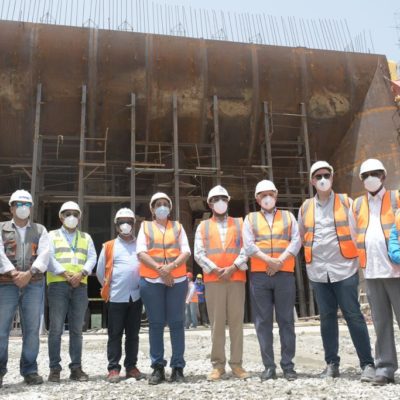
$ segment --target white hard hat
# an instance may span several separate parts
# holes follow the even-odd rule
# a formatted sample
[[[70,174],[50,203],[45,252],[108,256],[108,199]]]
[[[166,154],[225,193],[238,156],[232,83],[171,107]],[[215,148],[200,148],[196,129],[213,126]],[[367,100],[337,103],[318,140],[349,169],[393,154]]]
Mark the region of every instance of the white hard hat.
[[[383,164],[380,160],[376,159],[368,159],[362,163],[360,169],[359,177],[362,179],[362,174],[368,172],[380,170],[384,171],[384,175],[387,176],[387,172]]]
[[[64,211],[71,210],[77,211],[81,214],[82,214],[79,206],[76,202],[70,201],[66,201],[68,202],[63,203],[59,211],[59,217],[61,217],[61,215]]]
[[[330,170],[333,175],[334,171],[333,168],[328,162],[324,161],[317,161],[311,166],[310,171],[310,180],[311,180],[315,172],[320,169],[326,169]]]
[[[135,216],[133,211],[131,209],[127,208],[121,208],[121,209],[117,211],[117,212],[114,219],[114,223],[116,223],[118,218],[131,218],[135,220]]]
[[[152,207],[152,205],[156,200],[161,199],[167,199],[170,204],[170,208],[172,208],[172,201],[168,195],[164,193],[160,192],[157,192],[152,196],[150,201],[149,203],[150,211]]]
[[[30,202],[33,206],[33,202],[31,194],[28,191],[24,190],[20,189],[22,190],[17,190],[13,193],[12,194],[9,201],[9,203],[10,207],[12,203],[15,202],[19,201],[26,202]]]
[[[224,196],[228,198],[228,202],[230,199],[230,197],[226,189],[220,185],[217,185],[210,190],[208,194],[207,203],[209,203],[210,199],[215,196]]]
[[[276,191],[277,193],[277,189],[272,181],[268,180],[263,180],[257,183],[255,190],[255,197],[256,197],[258,193],[265,191]]]

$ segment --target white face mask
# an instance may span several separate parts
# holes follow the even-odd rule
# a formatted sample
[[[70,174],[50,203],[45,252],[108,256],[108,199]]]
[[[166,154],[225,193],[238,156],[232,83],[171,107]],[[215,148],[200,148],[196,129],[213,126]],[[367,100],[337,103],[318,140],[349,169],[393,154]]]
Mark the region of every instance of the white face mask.
[[[226,201],[222,200],[218,200],[213,206],[213,209],[217,214],[222,215],[226,213],[228,207],[228,203]]]
[[[369,176],[362,182],[364,182],[364,186],[367,191],[373,193],[377,191],[378,191],[382,184],[381,180],[379,177]]]
[[[17,207],[16,211],[16,215],[18,218],[22,220],[27,219],[30,215],[30,207],[24,205],[24,206]]]
[[[323,178],[316,182],[316,185],[317,189],[323,192],[327,191],[331,189],[331,182],[329,179]]]
[[[269,195],[266,196],[261,199],[261,207],[266,210],[270,210],[274,208],[276,203],[276,199],[273,197]]]
[[[161,206],[155,209],[155,214],[157,218],[158,219],[163,220],[167,219],[168,215],[169,215],[170,211],[169,207],[163,206]]]
[[[79,220],[75,216],[71,215],[64,219],[63,224],[69,229],[75,229],[78,224]]]
[[[124,223],[120,225],[119,224],[120,232],[121,234],[126,236],[131,234],[132,230],[133,227],[129,224],[128,223]]]

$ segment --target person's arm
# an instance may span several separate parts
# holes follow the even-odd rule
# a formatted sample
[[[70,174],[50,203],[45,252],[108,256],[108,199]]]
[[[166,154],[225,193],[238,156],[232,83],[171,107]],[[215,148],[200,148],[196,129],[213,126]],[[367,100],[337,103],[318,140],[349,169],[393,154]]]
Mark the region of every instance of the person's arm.
[[[248,256],[246,254],[244,247],[242,247],[238,256],[233,263],[237,269],[244,271],[248,269],[248,265],[247,264],[248,260]]]
[[[92,239],[89,235],[88,254],[87,259],[83,267],[87,275],[91,275],[92,272],[96,264],[97,259],[97,255],[95,247]]]
[[[17,272],[14,266],[8,258],[5,253],[4,244],[2,239],[2,235],[0,233],[0,274],[5,274],[13,272]]]
[[[282,262],[285,262],[288,257],[292,256],[296,256],[300,250],[302,245],[299,231],[299,227],[297,222],[293,214],[291,213],[290,212],[291,224],[292,222],[291,235],[291,240],[289,245],[285,251],[283,252],[279,258]]]
[[[97,264],[96,275],[98,280],[101,285],[102,287],[104,282],[105,268],[105,252],[104,247],[103,245]]]
[[[66,278],[66,271],[64,267],[56,260],[55,255],[55,250],[53,240],[52,241],[50,237],[49,246],[49,248],[50,258],[48,266],[48,271],[55,275],[62,275]]]
[[[400,248],[399,233],[397,229],[395,224],[393,224],[390,235],[388,247],[388,253],[389,257],[394,264],[400,264]]]
[[[33,262],[32,267],[38,270],[43,273],[48,269],[48,265],[50,260],[50,238],[46,228],[43,227],[42,233],[39,239],[37,251],[37,259]]]
[[[204,273],[209,274],[218,269],[215,263],[207,257],[201,233],[201,223],[197,228],[195,235],[194,248],[194,258],[198,265],[202,268]]]

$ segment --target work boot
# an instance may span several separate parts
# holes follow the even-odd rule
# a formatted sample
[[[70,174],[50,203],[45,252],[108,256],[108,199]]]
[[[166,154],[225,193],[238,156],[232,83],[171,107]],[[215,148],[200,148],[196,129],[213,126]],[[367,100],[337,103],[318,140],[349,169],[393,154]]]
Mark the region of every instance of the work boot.
[[[115,369],[108,371],[107,381],[110,383],[118,383],[120,380],[120,374],[119,370]]]
[[[50,373],[48,377],[48,380],[49,382],[60,383],[60,370],[54,369],[50,369]]]
[[[153,372],[148,381],[148,384],[151,385],[155,385],[159,384],[164,381],[165,381],[165,371],[163,366],[156,366],[153,370]]]
[[[297,379],[297,374],[295,370],[293,369],[285,369],[287,370],[283,370],[283,375],[285,379],[289,381],[293,381]]]
[[[38,385],[43,383],[43,378],[36,373],[32,373],[24,376],[24,380],[27,385]]]
[[[133,378],[137,380],[145,379],[146,377],[146,375],[140,372],[140,371],[137,367],[133,367],[126,371],[126,379]]]
[[[360,377],[361,382],[373,382],[375,378],[375,369],[374,365],[370,364],[364,367],[361,374],[361,379]]]
[[[225,369],[221,368],[214,368],[211,372],[207,377],[207,380],[210,381],[215,381],[220,380],[225,373]]]
[[[261,381],[269,380],[273,379],[277,379],[276,373],[276,369],[272,367],[268,368],[266,368],[261,374]]]
[[[374,381],[373,379],[372,385],[377,386],[382,386],[395,383],[395,382],[394,378],[389,378],[385,376],[381,375],[377,375],[379,376],[375,376]]]
[[[322,372],[321,377],[323,378],[327,378],[331,377],[332,378],[336,378],[340,376],[339,366],[331,363],[327,365],[326,369]]]
[[[172,374],[171,372],[170,382],[183,383],[185,382],[185,378],[183,372],[183,368],[179,367],[175,367],[173,368],[172,369]]]
[[[248,372],[244,370],[241,366],[234,366],[236,367],[231,367],[232,371],[232,373],[236,378],[241,379],[246,379],[250,376]]]
[[[2,387],[3,381],[3,377],[4,376],[0,375],[0,389]]]
[[[78,368],[72,368],[71,371],[70,376],[70,380],[80,381],[81,382],[85,382],[89,380],[89,376],[83,371],[81,367],[76,367]]]

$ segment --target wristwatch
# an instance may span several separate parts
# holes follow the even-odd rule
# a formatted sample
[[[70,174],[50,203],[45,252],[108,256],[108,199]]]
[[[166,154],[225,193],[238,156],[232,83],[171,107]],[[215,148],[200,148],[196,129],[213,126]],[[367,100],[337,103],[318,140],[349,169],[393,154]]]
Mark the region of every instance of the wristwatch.
[[[88,272],[86,270],[82,269],[81,272],[84,277],[88,276]]]
[[[38,268],[34,267],[33,266],[30,270],[31,275],[33,276],[41,272],[40,271]]]

